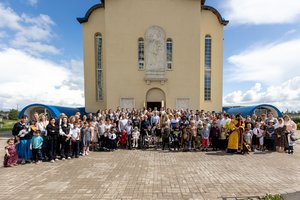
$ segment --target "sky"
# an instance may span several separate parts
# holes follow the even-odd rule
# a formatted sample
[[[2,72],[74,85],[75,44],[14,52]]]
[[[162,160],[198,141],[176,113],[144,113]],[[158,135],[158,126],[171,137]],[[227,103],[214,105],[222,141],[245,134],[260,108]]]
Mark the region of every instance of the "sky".
[[[84,106],[83,61],[82,26],[76,21],[76,17],[82,17],[90,7],[99,2],[98,0],[0,0],[0,110],[8,110],[12,108],[21,109],[30,103],[39,103],[73,107]],[[255,105],[263,103],[268,103],[276,106],[283,111],[300,111],[300,0],[206,0],[206,5],[215,7],[229,23],[224,29],[224,47],[223,106]]]

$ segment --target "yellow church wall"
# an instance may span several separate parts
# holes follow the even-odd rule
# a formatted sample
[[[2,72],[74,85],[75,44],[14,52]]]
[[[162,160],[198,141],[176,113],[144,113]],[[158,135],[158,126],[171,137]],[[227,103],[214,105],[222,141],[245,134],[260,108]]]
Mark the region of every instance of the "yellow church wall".
[[[105,37],[105,16],[104,9],[97,9],[92,14],[89,19],[88,23],[83,23],[83,36],[84,58],[84,81],[85,87],[84,87],[86,111],[89,112],[94,112],[100,109],[106,109],[106,88],[105,90],[106,84],[106,76],[104,76],[104,98],[101,102],[96,100],[96,67],[95,34],[98,33],[102,33],[102,38],[106,38]],[[104,74],[106,71],[106,59],[105,57],[106,53],[105,46],[105,40],[103,39],[103,62]]]
[[[201,10],[200,0],[150,0],[106,0],[105,4],[105,8],[99,8],[93,11],[89,18],[88,22],[82,24],[83,28],[85,92],[86,112],[94,112],[100,109],[112,108],[113,109],[120,105],[120,98],[133,98],[135,103],[135,108],[142,108],[146,100],[147,91],[153,88],[159,88],[164,91],[166,97],[165,102],[167,107],[172,108],[176,108],[176,98],[190,98],[189,109],[200,109],[220,111],[222,108],[222,81],[223,35],[223,27],[219,22],[217,18],[211,11]],[[172,70],[166,72],[167,81],[163,84],[160,82],[152,82],[148,85],[144,79],[146,71],[138,69],[138,38],[143,37],[145,40],[145,32],[152,26],[159,26],[165,30],[166,38],[171,38],[173,42],[173,57]],[[104,100],[96,102],[96,74],[95,41],[94,37],[97,32],[102,33],[103,41],[104,91]],[[208,102],[204,101],[204,39],[206,34],[210,34],[212,38],[212,101]]]
[[[201,29],[201,55],[200,53],[201,61],[201,76],[202,78],[200,88],[201,91],[200,106],[202,108],[209,111],[222,111],[222,106],[223,84],[223,30],[224,26],[220,24],[217,17],[213,12],[206,10],[202,10],[201,15],[201,22],[203,26]],[[204,55],[205,49],[205,35],[210,35],[212,40],[211,57],[211,78],[212,82],[211,89],[212,87],[211,94],[211,101],[204,101],[204,68],[205,62],[204,58],[205,54]]]
[[[106,10],[107,50],[107,63],[110,67],[108,76],[112,78],[107,87],[108,91],[113,91],[108,97],[108,107],[114,107],[118,105],[121,97],[131,97],[136,99],[135,104],[136,107],[142,107],[144,104],[146,93],[150,88],[161,88],[166,94],[166,106],[175,108],[175,102],[177,97],[189,97],[193,106],[199,99],[199,93],[196,88],[200,83],[198,75],[200,71],[199,67],[200,63],[198,58],[200,47],[194,44],[200,42],[200,31],[197,26],[200,22],[199,16],[200,2],[195,0],[193,1],[171,0],[163,1],[156,0],[152,1],[144,0],[131,0],[115,1],[106,1]],[[148,86],[144,80],[145,76],[145,71],[138,71],[137,50],[137,42],[139,37],[144,37],[146,30],[153,25],[162,27],[165,31],[167,38],[172,38],[173,42],[173,70],[165,73],[168,80],[163,86],[160,82],[152,82]],[[122,83],[128,83],[125,85],[130,85],[130,90],[126,91],[121,88]],[[185,76],[185,81],[177,81]],[[122,80],[118,81],[119,76]],[[129,4],[135,6],[128,6]]]

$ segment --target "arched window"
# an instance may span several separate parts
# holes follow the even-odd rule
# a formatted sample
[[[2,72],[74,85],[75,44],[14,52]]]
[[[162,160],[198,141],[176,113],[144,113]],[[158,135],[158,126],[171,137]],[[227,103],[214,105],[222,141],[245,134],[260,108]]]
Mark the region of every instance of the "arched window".
[[[172,69],[172,58],[173,48],[173,44],[172,39],[168,38],[166,43],[167,57],[167,69],[170,70]]]
[[[144,70],[145,66],[145,61],[144,46],[144,40],[143,38],[139,38],[138,41],[138,64],[139,70]]]
[[[212,43],[211,36],[207,35],[205,37],[205,69],[204,80],[204,97],[205,101],[210,101],[211,99],[211,49]]]
[[[101,33],[97,33],[95,36],[96,56],[96,99],[99,100],[103,100],[103,58],[103,46],[102,37]]]

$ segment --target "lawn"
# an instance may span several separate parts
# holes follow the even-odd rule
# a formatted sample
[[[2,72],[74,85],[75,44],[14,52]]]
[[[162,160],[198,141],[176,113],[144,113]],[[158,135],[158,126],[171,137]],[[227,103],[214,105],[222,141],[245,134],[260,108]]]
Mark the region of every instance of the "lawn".
[[[2,123],[3,125],[1,129],[0,127],[0,132],[7,131],[11,131],[14,125],[17,121],[13,120],[3,120]]]

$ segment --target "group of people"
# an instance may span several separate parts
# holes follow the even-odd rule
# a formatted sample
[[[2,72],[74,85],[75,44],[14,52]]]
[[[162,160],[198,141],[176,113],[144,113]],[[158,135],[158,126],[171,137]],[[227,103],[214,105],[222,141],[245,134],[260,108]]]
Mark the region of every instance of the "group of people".
[[[90,151],[112,151],[118,148],[125,149],[145,149],[149,148],[176,151],[193,151],[224,150],[229,153],[239,153],[244,154],[253,151],[271,151],[286,152],[293,155],[296,138],[295,133],[297,127],[287,114],[282,118],[275,118],[272,113],[264,114],[260,116],[252,115],[244,118],[240,115],[230,115],[226,113],[206,112],[203,110],[183,110],[167,109],[161,108],[160,110],[142,109],[142,110],[117,108],[115,111],[109,110],[99,110],[95,114],[91,113],[82,116],[79,112],[72,116],[67,116],[62,112],[59,118],[51,118],[48,120],[45,114],[34,113],[30,121],[27,115],[22,116],[19,122],[14,125],[12,132],[14,138],[9,139],[5,148],[6,152],[4,160],[4,166],[8,167],[13,166],[19,163],[23,164],[34,162],[38,164],[42,161],[47,161],[54,162],[60,159],[63,160],[77,158],[80,156],[88,156]]]

